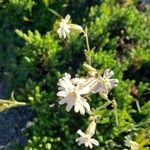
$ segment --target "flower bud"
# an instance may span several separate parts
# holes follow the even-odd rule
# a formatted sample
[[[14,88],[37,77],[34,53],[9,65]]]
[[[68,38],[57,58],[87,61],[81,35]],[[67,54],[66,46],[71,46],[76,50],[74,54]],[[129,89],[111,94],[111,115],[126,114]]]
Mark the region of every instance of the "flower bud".
[[[70,24],[70,30],[74,31],[75,32],[81,33],[84,32],[82,27],[76,24]]]
[[[89,134],[91,138],[95,133],[96,127],[96,122],[94,121],[92,121],[89,125],[86,131],[86,134]]]
[[[97,70],[91,66],[85,63],[84,62],[83,66],[90,76],[95,76],[97,74]]]

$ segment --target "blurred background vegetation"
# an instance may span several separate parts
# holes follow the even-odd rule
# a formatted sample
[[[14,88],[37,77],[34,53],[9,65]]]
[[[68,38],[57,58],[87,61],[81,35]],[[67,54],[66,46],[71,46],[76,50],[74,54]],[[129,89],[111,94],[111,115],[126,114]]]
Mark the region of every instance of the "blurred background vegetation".
[[[69,72],[72,76],[79,75],[85,75],[82,64],[86,61],[84,54],[86,48],[85,41],[82,35],[71,33],[70,39],[64,40],[59,39],[57,33],[58,23],[60,19],[50,11],[54,10],[64,17],[69,13],[72,18],[72,22],[88,28],[90,47],[95,49],[88,53],[92,60],[92,65],[98,69],[103,69],[110,68],[116,73],[114,77],[119,79],[119,85],[110,93],[109,97],[116,100],[118,107],[118,118],[119,124],[116,125],[114,114],[111,107],[106,110],[102,110],[97,112],[103,116],[98,123],[96,136],[100,143],[100,147],[94,147],[95,150],[121,150],[125,148],[124,143],[124,139],[126,135],[130,135],[134,138],[141,137],[143,144],[141,150],[149,149],[147,139],[150,139],[150,77],[150,6],[142,1],[126,0],[42,0],[0,0],[0,83],[3,87],[3,96],[5,99],[9,98],[12,91],[15,91],[17,101],[27,102],[37,113],[36,117],[31,128],[27,129],[24,133],[28,140],[27,145],[17,145],[14,149],[37,150],[67,150],[86,149],[84,146],[78,147],[74,140],[77,138],[76,131],[80,128],[84,130],[88,123],[87,116],[83,117],[73,112],[69,113],[65,111],[65,107],[57,105],[57,84],[58,80],[65,72]],[[90,103],[94,108],[101,106],[104,102],[99,96],[92,96],[92,100]],[[50,107],[52,103],[56,103],[55,107]],[[140,108],[136,106],[140,105]]]

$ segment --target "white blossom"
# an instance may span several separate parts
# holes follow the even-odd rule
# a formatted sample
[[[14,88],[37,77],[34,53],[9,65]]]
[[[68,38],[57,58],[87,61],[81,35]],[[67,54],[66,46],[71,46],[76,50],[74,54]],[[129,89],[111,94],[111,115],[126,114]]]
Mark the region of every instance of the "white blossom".
[[[64,20],[63,18],[59,24],[59,27],[57,31],[57,32],[59,35],[59,37],[65,39],[70,32],[70,31],[77,32],[79,33],[84,32],[82,27],[79,25],[75,24],[71,24],[69,23],[70,17],[70,15],[67,15]]]
[[[131,150],[139,150],[139,144],[136,142],[132,140],[130,136],[126,136],[125,139],[125,146],[129,147],[130,149]]]
[[[81,79],[77,78],[71,79],[71,75],[66,73],[65,72],[65,76],[61,79],[59,80],[58,84],[59,88],[57,89],[61,90],[57,93],[57,97],[58,96],[62,98],[59,102],[60,106],[61,105],[66,103],[67,104],[66,109],[66,111],[70,111],[74,105],[74,110],[76,113],[79,112],[82,114],[85,114],[85,110],[88,110],[86,111],[90,112],[90,106],[87,102],[86,99],[81,96],[82,95],[89,93],[90,91],[89,87],[84,87],[84,85],[85,79]]]
[[[86,148],[87,147],[93,148],[93,144],[97,146],[99,145],[99,142],[93,138],[92,137],[95,133],[96,128],[96,124],[95,121],[92,121],[86,131],[86,133],[82,132],[80,129],[76,132],[82,137],[77,138],[76,141],[77,143],[78,141],[78,145],[80,145],[84,144]]]
[[[87,79],[86,83],[88,87],[89,86],[90,87],[90,91],[93,93],[98,93],[105,99],[106,99],[109,97],[107,96],[109,92],[112,88],[117,86],[118,82],[119,82],[118,79],[110,79],[114,74],[114,72],[112,71],[109,70],[111,69],[106,69],[104,72],[103,77],[101,76],[96,77],[96,76],[91,77]]]
[[[65,39],[67,35],[70,31],[70,24],[68,24],[68,23],[70,19],[70,15],[68,15],[64,18],[66,19],[62,19],[59,25],[59,29],[57,30],[57,34],[58,33],[60,38],[64,38]]]

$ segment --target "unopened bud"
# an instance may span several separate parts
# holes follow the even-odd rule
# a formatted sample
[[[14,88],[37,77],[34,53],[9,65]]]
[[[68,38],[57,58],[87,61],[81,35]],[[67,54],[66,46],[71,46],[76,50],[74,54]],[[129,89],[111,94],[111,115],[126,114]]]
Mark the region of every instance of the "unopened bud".
[[[76,24],[70,24],[70,30],[74,31],[75,32],[81,33],[84,32],[82,27]]]
[[[96,127],[96,122],[94,121],[92,121],[89,125],[86,131],[86,134],[89,134],[91,138],[95,133]]]
[[[84,62],[83,66],[90,76],[95,76],[97,74],[97,70],[91,66],[85,63]]]

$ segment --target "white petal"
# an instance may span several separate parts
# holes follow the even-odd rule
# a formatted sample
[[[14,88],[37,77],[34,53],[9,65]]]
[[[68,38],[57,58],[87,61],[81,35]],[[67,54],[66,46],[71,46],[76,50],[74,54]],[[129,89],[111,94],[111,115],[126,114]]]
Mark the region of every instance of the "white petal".
[[[90,144],[86,142],[85,145],[85,147],[88,147],[89,145]]]
[[[71,80],[73,84],[77,84],[79,82],[80,78],[74,78]]]
[[[58,28],[57,33],[60,35],[61,30],[62,29]]]
[[[67,14],[67,16],[65,18],[66,24],[70,19],[71,18],[69,14]]]
[[[93,147],[92,143],[89,143],[89,144],[90,149],[94,148]]]
[[[97,83],[97,79],[93,77],[89,78],[88,78],[85,83],[85,86],[87,86],[91,87],[92,85]]]
[[[80,106],[79,102],[76,102],[74,106],[74,110],[76,113],[79,112]]]
[[[85,110],[83,106],[81,104],[79,108],[80,110],[80,112],[83,116],[85,114]]]
[[[80,91],[81,90],[85,87],[84,86],[85,79],[79,79],[79,80],[76,86],[76,90]]]
[[[59,104],[62,105],[68,102],[68,97],[67,97],[63,98],[63,99],[59,101]]]
[[[108,95],[109,91],[108,87],[106,87],[108,86],[104,84],[102,88],[101,86],[100,92],[105,94]]]
[[[66,105],[66,110],[67,112],[70,111],[74,104],[73,102],[69,102],[67,106]]]
[[[58,90],[62,91],[66,89],[64,87],[60,87],[59,86]]]
[[[64,97],[68,94],[67,93],[66,91],[59,91],[57,94],[57,96]]]
[[[104,72],[104,73],[103,77],[106,78],[111,78],[114,74],[114,72],[112,71],[109,70],[111,69],[106,69]]]
[[[89,113],[90,111],[90,105],[85,101],[83,101],[82,104],[87,110]]]
[[[87,87],[85,87],[80,90],[79,89],[79,93],[80,95],[87,94],[90,92],[90,89],[87,85]]]
[[[64,74],[66,78],[71,79],[71,75],[68,73],[66,73]]]
[[[101,85],[102,84],[96,83],[91,86],[91,91],[92,93],[96,93],[100,91]]]
[[[76,142],[78,142],[83,138],[81,137],[80,137],[76,139]]]
[[[112,88],[117,86],[117,85],[119,81],[118,79],[109,79],[109,81],[111,85]]]
[[[97,140],[93,139],[91,139],[91,141],[94,145],[98,146],[99,144],[99,142]]]
[[[62,86],[64,81],[61,79],[59,79],[59,82],[57,84],[58,86]]]
[[[82,136],[78,144],[80,147],[80,145],[85,143],[85,141],[83,137]]]
[[[79,134],[81,136],[85,136],[85,133],[81,131],[83,130],[79,129],[77,132],[77,134]]]

